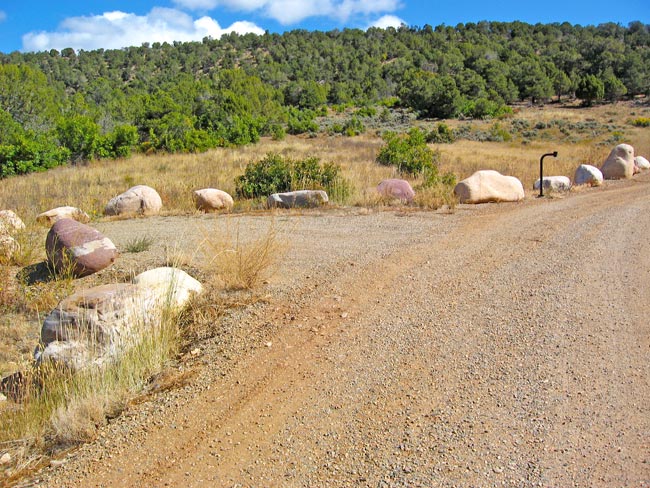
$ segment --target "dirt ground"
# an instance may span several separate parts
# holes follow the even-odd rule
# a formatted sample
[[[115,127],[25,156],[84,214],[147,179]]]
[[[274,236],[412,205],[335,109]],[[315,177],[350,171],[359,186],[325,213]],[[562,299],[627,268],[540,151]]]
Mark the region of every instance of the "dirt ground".
[[[160,217],[100,223],[97,227],[119,246],[138,235],[154,236],[156,245],[144,255],[127,256],[114,272],[134,266],[128,259],[151,260],[173,248],[200,260],[196,248],[205,236],[239,229],[241,236],[261,235],[272,221],[286,250],[282,263],[263,290],[264,301],[230,315],[214,327],[222,331],[200,345],[200,352],[178,366],[195,374],[185,386],[145,397],[103,429],[98,440],[54,462],[28,483],[34,486],[69,487],[163,486],[312,487],[433,487],[437,486],[650,487],[650,253],[645,249],[650,235],[650,174],[624,182],[610,182],[603,187],[515,204],[460,206],[453,212],[337,210],[298,214],[278,212],[271,216]]]

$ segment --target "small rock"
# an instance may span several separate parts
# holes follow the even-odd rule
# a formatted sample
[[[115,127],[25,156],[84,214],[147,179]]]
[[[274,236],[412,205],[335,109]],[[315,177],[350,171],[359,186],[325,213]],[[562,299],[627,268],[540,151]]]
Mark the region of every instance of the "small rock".
[[[266,347],[270,348],[272,346],[272,342],[266,342],[265,345]]]
[[[503,468],[499,467],[494,467],[493,470],[494,472],[499,474],[503,472]]]
[[[10,463],[12,459],[11,455],[9,453],[5,453],[1,456],[0,457],[0,465],[5,465]]]
[[[342,318],[344,319],[348,317],[348,313],[342,313],[341,315],[341,319]]]
[[[202,351],[198,348],[196,348],[192,350],[190,354],[193,356],[196,356],[200,354],[201,352]]]
[[[0,393],[0,402],[7,401],[7,397],[4,394]]]

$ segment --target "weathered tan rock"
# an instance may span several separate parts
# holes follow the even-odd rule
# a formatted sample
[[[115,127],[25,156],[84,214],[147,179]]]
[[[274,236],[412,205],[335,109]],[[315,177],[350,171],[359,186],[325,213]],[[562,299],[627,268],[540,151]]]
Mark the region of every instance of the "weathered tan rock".
[[[628,179],[633,177],[635,171],[634,154],[634,148],[627,144],[620,144],[613,149],[604,163],[601,168],[604,179]]]
[[[77,207],[69,206],[64,206],[53,208],[36,216],[36,221],[44,225],[50,226],[59,220],[66,218],[72,219],[82,223],[86,223],[90,221],[90,217],[83,211]]]
[[[9,260],[15,253],[19,251],[20,246],[16,240],[12,236],[4,234],[0,234],[0,260]]]
[[[377,187],[377,191],[384,196],[401,200],[407,202],[412,202],[415,196],[415,192],[408,181],[401,179],[387,179],[381,181]]]
[[[46,238],[46,253],[50,262],[55,270],[62,272],[70,272],[77,277],[87,276],[105,268],[114,262],[119,254],[114,244],[106,237],[97,230],[89,226],[71,219],[63,218],[54,223]]]
[[[275,193],[268,196],[267,201],[268,208],[280,207],[281,208],[292,208],[296,207],[307,208],[311,208],[321,206],[328,203],[328,196],[326,192],[322,190],[300,190],[296,191],[281,193]]]
[[[35,354],[37,361],[56,361],[76,371],[91,365],[100,365],[116,359],[130,348],[139,343],[146,334],[150,336],[160,329],[163,319],[169,313],[177,313],[195,293],[201,293],[202,287],[200,283],[183,271],[175,268],[157,268],[140,274],[134,279],[134,283],[103,285],[76,292],[65,299],[46,317],[41,330],[41,345]]]
[[[514,202],[522,200],[525,196],[523,186],[520,180],[512,176],[505,176],[493,170],[480,170],[464,180],[458,183],[454,189],[454,193],[459,197],[460,203],[466,203],[473,204],[493,202]]]
[[[0,234],[12,235],[17,231],[25,229],[25,225],[18,215],[11,210],[0,210]]]
[[[231,195],[224,191],[212,188],[207,188],[194,191],[194,197],[196,208],[203,211],[229,210],[233,209],[234,201]]]
[[[639,170],[649,170],[650,168],[650,163],[645,157],[641,156],[636,156],[635,159],[635,164]]]
[[[544,182],[544,189],[548,189],[554,191],[569,191],[571,187],[571,181],[568,177],[564,176],[544,176],[543,180]],[[533,188],[535,190],[540,190],[540,179],[538,178],[535,182]]]
[[[597,167],[590,165],[585,164],[581,164],[576,170],[574,177],[574,181],[575,185],[583,185],[598,186],[602,185],[604,180],[602,172]]]
[[[162,202],[161,198],[154,188],[144,185],[138,185],[131,188],[125,192],[111,199],[106,206],[104,212],[107,215],[122,215],[141,214],[146,215],[158,213],[162,207]]]

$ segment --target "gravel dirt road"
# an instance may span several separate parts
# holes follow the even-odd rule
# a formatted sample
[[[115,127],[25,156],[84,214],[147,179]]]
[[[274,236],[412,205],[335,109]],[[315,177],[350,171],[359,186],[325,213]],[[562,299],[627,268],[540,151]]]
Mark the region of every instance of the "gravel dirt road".
[[[439,486],[650,487],[650,262],[650,174],[558,198],[530,199],[518,204],[460,206],[455,213],[432,212],[335,210],[297,215],[279,212],[273,217],[280,238],[287,243],[287,254],[267,288],[264,302],[235,313],[214,326],[226,331],[201,344],[201,354],[182,365],[196,375],[182,388],[148,396],[102,430],[99,439],[42,470],[34,484],[56,487],[202,487],[206,486],[297,487],[434,487]],[[155,232],[158,240],[188,246],[204,232],[222,232],[225,225],[238,225],[242,233],[262,232],[270,218],[265,216],[162,217],[102,223],[99,228],[119,245],[135,235]]]

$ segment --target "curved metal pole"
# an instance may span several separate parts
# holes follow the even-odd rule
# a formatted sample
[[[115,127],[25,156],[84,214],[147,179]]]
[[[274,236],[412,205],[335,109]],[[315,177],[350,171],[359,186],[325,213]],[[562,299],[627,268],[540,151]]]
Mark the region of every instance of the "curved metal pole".
[[[544,158],[548,156],[557,157],[558,153],[559,152],[555,151],[551,153],[547,153],[541,156],[540,161],[540,192],[539,197],[543,197],[544,180],[543,179],[543,162]]]

